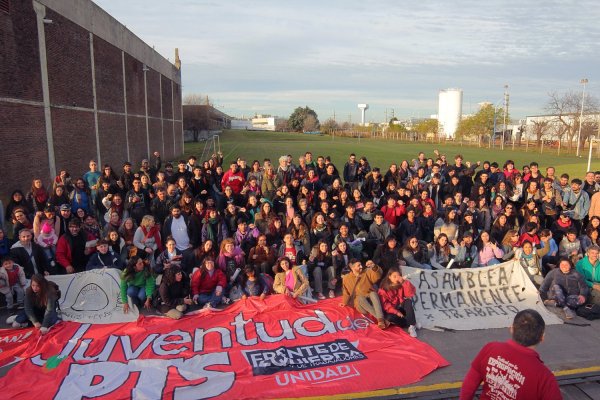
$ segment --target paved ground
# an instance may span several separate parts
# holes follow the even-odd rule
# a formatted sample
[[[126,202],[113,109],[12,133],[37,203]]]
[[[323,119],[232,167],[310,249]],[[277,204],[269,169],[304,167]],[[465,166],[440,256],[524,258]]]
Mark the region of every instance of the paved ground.
[[[570,324],[547,326],[545,341],[537,348],[543,361],[557,375],[565,399],[600,399],[600,358],[598,351],[600,347],[600,321],[587,321],[577,316]],[[448,367],[436,370],[418,383],[404,387],[349,395],[333,396],[328,400],[354,398],[384,398],[452,399],[457,397],[461,382],[469,367],[471,361],[483,345],[490,341],[503,341],[509,338],[508,329],[489,329],[483,330],[444,332],[419,330],[419,339],[433,346],[452,364]],[[4,322],[9,313],[3,307],[0,311],[0,328],[8,327]],[[0,370],[0,376],[6,375],[7,370]],[[557,310],[556,314],[562,317],[562,313]]]

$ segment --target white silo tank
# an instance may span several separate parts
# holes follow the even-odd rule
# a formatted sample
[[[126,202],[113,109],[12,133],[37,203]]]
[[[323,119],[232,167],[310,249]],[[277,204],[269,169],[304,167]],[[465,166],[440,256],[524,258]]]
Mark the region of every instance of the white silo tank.
[[[447,89],[445,90],[440,90],[439,94],[438,117],[438,121],[440,128],[440,134],[441,134],[447,137],[454,137],[457,128],[462,116],[462,98],[463,94],[462,89]]]

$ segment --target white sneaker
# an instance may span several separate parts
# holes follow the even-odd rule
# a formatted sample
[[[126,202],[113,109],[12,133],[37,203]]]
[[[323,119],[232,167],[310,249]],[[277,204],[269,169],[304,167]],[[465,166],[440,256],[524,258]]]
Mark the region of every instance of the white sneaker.
[[[416,322],[416,326],[415,324],[417,330],[423,329],[422,328],[422,324],[418,322]]]
[[[22,328],[26,328],[27,326],[27,324],[25,323],[22,324],[15,321],[12,323],[12,327],[18,329]]]
[[[8,325],[12,325],[15,320],[17,316],[18,315],[13,315],[9,316],[6,320],[6,324]]]
[[[411,337],[416,338],[418,336],[417,333],[416,327],[414,325],[410,325],[408,328],[408,332]]]

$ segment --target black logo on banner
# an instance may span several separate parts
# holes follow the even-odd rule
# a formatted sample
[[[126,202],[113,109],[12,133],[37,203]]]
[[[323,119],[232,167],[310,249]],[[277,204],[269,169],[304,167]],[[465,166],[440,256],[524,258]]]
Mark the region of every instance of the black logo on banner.
[[[363,360],[367,358],[364,354],[357,349],[352,343],[345,339],[340,339],[330,342],[316,344],[312,344],[290,347],[283,346],[272,350],[255,350],[243,351],[247,360],[252,367],[254,376],[261,375],[271,375],[283,371],[297,371],[315,368],[331,366],[350,362]]]

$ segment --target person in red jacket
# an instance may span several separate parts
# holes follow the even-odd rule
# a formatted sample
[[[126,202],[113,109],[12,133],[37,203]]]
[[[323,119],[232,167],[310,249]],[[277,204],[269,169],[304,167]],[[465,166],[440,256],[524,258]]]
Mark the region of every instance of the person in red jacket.
[[[216,269],[214,261],[212,258],[205,258],[201,268],[196,270],[192,275],[191,288],[194,303],[196,304],[203,305],[205,309],[212,309],[217,307],[222,302],[224,292],[227,282],[225,274],[220,269]]]
[[[245,183],[245,179],[244,174],[239,168],[239,167],[235,161],[230,164],[230,168],[223,176],[221,182],[221,186],[223,189],[228,186],[231,187],[232,191],[237,195],[239,195],[243,188]]]
[[[491,399],[508,398],[516,400],[533,400],[537,399],[552,400],[563,399],[555,377],[551,371],[543,364],[535,347],[544,340],[545,322],[537,311],[528,308],[516,314],[510,329],[513,339],[506,342],[494,342],[486,344],[472,362],[470,369],[464,379],[460,394],[460,400],[473,399],[479,385],[483,382],[482,392],[480,396],[481,400]]]
[[[408,280],[403,278],[400,271],[397,267],[391,267],[382,282],[378,292],[386,320],[392,324],[404,327],[408,325],[408,331],[411,337],[417,337],[416,320],[412,298],[415,296],[416,290],[412,283]]]
[[[57,243],[55,256],[57,263],[65,269],[68,274],[85,271],[89,256],[95,249],[95,243],[93,248],[85,246],[88,240],[87,234],[81,230],[79,219],[72,219],[68,225],[68,231],[60,237]]]

